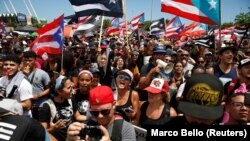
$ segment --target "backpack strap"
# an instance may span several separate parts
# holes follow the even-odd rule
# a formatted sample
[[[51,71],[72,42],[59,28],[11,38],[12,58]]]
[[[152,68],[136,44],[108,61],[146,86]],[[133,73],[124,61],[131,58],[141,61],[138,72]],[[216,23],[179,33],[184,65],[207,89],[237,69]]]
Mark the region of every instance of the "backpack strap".
[[[51,114],[52,120],[55,118],[56,112],[56,107],[54,103],[51,99],[46,100],[44,103],[47,103],[49,105]]]
[[[7,98],[13,98],[11,97],[15,94],[14,93],[18,87],[17,85],[13,85],[13,86],[10,93],[8,94]]]
[[[169,104],[165,104],[166,108],[166,113],[168,116],[169,118],[170,116],[170,108],[171,108]]]
[[[52,99],[49,99],[45,101],[42,105],[45,103],[47,103],[49,105],[51,114],[52,120],[54,119],[57,111],[56,107]],[[73,107],[71,99],[68,99],[68,102],[71,107]]]
[[[123,119],[118,119],[114,120],[114,122],[112,131],[111,140],[114,141],[121,141],[122,139],[122,133]]]

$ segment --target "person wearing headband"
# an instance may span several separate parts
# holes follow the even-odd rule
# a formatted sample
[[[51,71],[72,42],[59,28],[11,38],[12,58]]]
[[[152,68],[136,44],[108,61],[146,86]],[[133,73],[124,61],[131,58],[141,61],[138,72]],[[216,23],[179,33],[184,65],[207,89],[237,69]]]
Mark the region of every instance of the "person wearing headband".
[[[39,120],[40,122],[48,132],[52,134],[58,141],[62,140],[66,140],[66,134],[68,126],[73,122],[74,117],[74,113],[75,113],[73,109],[71,98],[73,90],[73,84],[70,78],[60,75],[55,81],[54,83],[53,79],[50,84],[50,89],[54,96],[43,103],[42,102],[41,107],[39,113]]]

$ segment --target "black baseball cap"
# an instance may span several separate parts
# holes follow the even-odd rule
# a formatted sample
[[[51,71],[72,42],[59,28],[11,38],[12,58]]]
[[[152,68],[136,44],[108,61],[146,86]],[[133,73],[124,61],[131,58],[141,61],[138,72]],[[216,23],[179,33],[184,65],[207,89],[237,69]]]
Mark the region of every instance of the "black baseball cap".
[[[180,111],[186,115],[189,115],[197,118],[215,120],[219,118],[223,115],[223,108],[221,104],[223,95],[224,93],[223,89],[223,85],[222,83],[216,76],[208,74],[194,74],[187,80],[182,96],[183,94],[183,100],[179,102],[178,108]]]

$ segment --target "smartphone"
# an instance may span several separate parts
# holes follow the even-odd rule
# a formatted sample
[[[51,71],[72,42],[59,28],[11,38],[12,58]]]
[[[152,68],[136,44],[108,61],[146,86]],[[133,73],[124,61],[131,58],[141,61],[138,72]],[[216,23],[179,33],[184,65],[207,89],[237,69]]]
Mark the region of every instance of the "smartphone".
[[[127,113],[133,113],[135,111],[131,108],[123,108],[122,110]]]

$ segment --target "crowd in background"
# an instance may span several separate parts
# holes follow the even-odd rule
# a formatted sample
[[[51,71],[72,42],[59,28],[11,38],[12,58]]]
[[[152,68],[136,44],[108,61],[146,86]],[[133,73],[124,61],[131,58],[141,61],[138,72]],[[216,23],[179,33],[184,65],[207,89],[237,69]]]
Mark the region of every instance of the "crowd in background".
[[[57,140],[65,140],[67,136],[67,131],[69,126],[76,121],[80,122],[84,122],[90,119],[94,119],[100,116],[100,112],[95,113],[95,106],[90,95],[91,91],[102,93],[109,91],[108,87],[98,90],[94,89],[104,85],[109,87],[114,95],[114,101],[109,99],[115,106],[113,114],[129,123],[146,129],[151,126],[158,125],[165,125],[182,124],[182,122],[178,122],[171,120],[186,117],[182,120],[184,124],[188,123],[209,124],[226,124],[231,125],[248,124],[250,121],[250,102],[245,99],[250,87],[250,44],[249,40],[244,40],[239,47],[235,41],[225,41],[221,44],[217,43],[215,47],[207,47],[194,45],[192,38],[187,38],[187,42],[180,46],[175,46],[171,40],[146,36],[140,36],[140,38],[129,38],[114,36],[107,37],[103,36],[99,44],[99,34],[89,37],[84,40],[75,36],[71,38],[65,38],[64,43],[63,54],[45,54],[46,57],[39,56],[30,49],[30,45],[34,38],[29,36],[21,36],[15,33],[5,35],[0,35],[0,40],[1,44],[0,49],[0,87],[6,89],[6,97],[14,99],[21,103],[23,110],[23,115],[34,118],[40,122],[48,132],[52,134]],[[222,105],[220,110],[216,109],[217,113],[202,113],[202,109],[197,113],[193,113],[191,105],[185,105],[185,101],[205,107]],[[209,96],[219,93],[217,101],[206,101],[206,96],[198,94],[209,92]],[[109,125],[105,121],[105,116],[109,115],[110,111],[102,110],[103,120],[97,120],[105,125]],[[187,95],[192,90],[198,93],[196,98]],[[207,85],[200,85],[196,88],[192,87],[201,82]],[[110,105],[106,106],[110,109]]]

